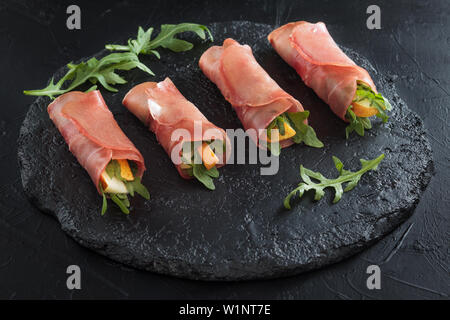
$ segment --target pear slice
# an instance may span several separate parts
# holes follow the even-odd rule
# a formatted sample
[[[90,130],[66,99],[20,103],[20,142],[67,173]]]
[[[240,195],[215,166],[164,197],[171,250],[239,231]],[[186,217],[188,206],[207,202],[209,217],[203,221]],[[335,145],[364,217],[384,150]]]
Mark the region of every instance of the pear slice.
[[[103,171],[100,178],[101,184],[102,182],[103,189],[105,193],[118,194],[126,194],[129,192],[128,191],[123,181],[120,180],[115,177],[112,177],[112,178],[108,175],[106,171]]]

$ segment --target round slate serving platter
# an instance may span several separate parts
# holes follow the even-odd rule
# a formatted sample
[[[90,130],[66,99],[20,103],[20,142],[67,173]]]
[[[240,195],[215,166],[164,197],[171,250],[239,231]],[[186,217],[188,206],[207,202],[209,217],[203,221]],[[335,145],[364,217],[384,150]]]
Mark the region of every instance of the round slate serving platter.
[[[69,151],[62,137],[47,115],[48,98],[38,98],[31,106],[21,129],[18,154],[24,190],[30,200],[43,211],[52,214],[60,222],[62,229],[82,245],[120,262],[142,269],[186,278],[208,280],[235,280],[278,277],[295,274],[333,263],[358,252],[392,230],[411,215],[431,177],[433,167],[431,151],[422,122],[397,95],[392,79],[377,72],[365,58],[344,47],[345,52],[372,75],[378,88],[391,102],[394,108],[388,123],[373,120],[373,127],[363,138],[354,134],[346,141],[344,132],[345,126],[313,92],[303,84],[299,76],[272,49],[265,38],[274,26],[241,21],[209,25],[214,37],[214,44],[220,44],[227,36],[252,46],[256,59],[285,90],[301,101],[306,109],[311,111],[310,122],[325,145],[321,150],[298,145],[283,150],[279,160],[279,172],[272,176],[260,176],[261,165],[228,165],[220,169],[220,178],[216,180],[216,191],[210,191],[194,180],[183,180],[153,135],[130,113],[121,105],[122,98],[131,87],[143,81],[160,81],[169,76],[185,97],[193,102],[210,121],[223,128],[239,128],[240,124],[234,112],[215,86],[198,69],[198,58],[212,44],[187,37],[196,43],[194,49],[183,54],[161,50],[161,61],[148,56],[141,59],[155,72],[156,77],[150,77],[137,69],[125,74],[128,83],[119,87],[119,93],[112,93],[102,89],[102,94],[120,126],[145,157],[147,169],[143,181],[152,195],[148,202],[138,197],[132,199],[133,212],[125,216],[111,203],[105,216],[100,216],[101,200],[88,175]],[[309,192],[300,200],[293,201],[293,210],[287,212],[282,205],[283,198],[300,182],[299,164],[330,177],[337,176],[331,157],[335,155],[342,160],[347,169],[356,170],[360,168],[359,158],[373,159],[382,153],[386,155],[378,170],[365,174],[356,188],[345,194],[339,203],[332,205],[333,192],[328,189],[322,201],[314,202]],[[62,69],[55,74],[55,79],[64,74]]]

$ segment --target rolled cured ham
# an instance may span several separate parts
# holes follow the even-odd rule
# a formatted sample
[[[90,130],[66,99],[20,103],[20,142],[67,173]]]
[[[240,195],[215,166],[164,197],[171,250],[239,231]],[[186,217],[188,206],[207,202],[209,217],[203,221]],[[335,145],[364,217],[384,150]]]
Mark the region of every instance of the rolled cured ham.
[[[302,104],[281,88],[258,63],[254,57],[251,48],[247,45],[242,45],[230,38],[224,41],[222,46],[214,46],[208,49],[200,58],[199,65],[204,74],[217,85],[225,98],[232,106],[236,112],[245,130],[254,129],[256,133],[253,138],[257,137],[255,142],[260,146],[269,146],[268,142],[277,142],[281,148],[303,141],[307,144],[315,146],[322,146],[313,133],[314,143],[304,139],[306,131],[314,133],[311,127],[307,125],[307,117],[309,113],[304,111]],[[275,130],[267,133],[267,129]],[[294,117],[295,121],[288,116]]]
[[[154,82],[141,83],[130,90],[123,99],[123,105],[151,130],[155,134],[158,141],[170,157],[182,178],[189,179],[195,177],[210,189],[215,189],[211,178],[218,177],[217,169],[225,164],[231,148],[229,140],[224,130],[214,125],[199,111],[197,107],[183,96],[170,79],[166,77],[164,81],[158,83]]]
[[[356,65],[337,45],[329,33],[324,23],[320,22],[314,24],[303,21],[283,25],[269,34],[268,39],[272,46],[285,61],[296,70],[306,85],[312,88],[320,98],[328,104],[334,113],[343,120],[351,123],[347,130],[347,134],[355,129],[360,134],[370,127],[370,121],[366,118],[376,115],[386,121],[387,117],[384,111],[391,108],[390,104],[378,93],[373,81],[366,70]]]
[[[125,208],[120,208],[127,213],[129,205],[127,196],[129,189],[128,184],[140,184],[140,180],[146,168],[141,154],[120,128],[112,115],[99,91],[94,91],[87,93],[73,91],[60,96],[49,105],[47,110],[50,117],[64,138],[70,150],[82,166],[87,171],[99,193],[106,197],[105,193],[117,203],[117,199]],[[105,204],[101,212],[106,210]]]

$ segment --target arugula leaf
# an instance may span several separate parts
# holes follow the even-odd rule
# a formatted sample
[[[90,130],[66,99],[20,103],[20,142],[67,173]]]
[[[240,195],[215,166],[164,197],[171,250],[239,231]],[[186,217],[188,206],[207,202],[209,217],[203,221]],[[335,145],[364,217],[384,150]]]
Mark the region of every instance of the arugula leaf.
[[[112,53],[100,59],[92,58],[85,62],[79,64],[67,63],[68,71],[55,85],[53,77],[48,86],[42,89],[36,90],[25,90],[24,95],[43,96],[49,96],[52,100],[56,96],[70,91],[74,89],[88,81],[94,84],[88,91],[96,90],[98,81],[105,89],[116,93],[118,90],[110,85],[126,83],[126,80],[117,74],[115,70],[130,70],[136,67],[154,76],[154,73],[139,61],[138,57],[133,52],[125,52],[123,53]],[[67,81],[71,81],[68,85],[64,86]]]
[[[182,160],[184,164],[189,166],[187,168],[183,168],[183,171],[190,176],[193,176],[209,189],[212,190],[216,190],[213,182],[213,178],[219,178],[219,173],[218,169],[214,166],[209,170],[207,170],[202,161],[202,157],[198,151],[198,147],[204,142],[208,143],[215,151],[221,151],[225,152],[226,146],[221,142],[216,140],[212,142],[210,141],[194,141],[184,142],[183,147]]]
[[[105,195],[103,191],[102,194],[102,199],[103,197],[102,204],[101,214],[102,216],[106,213],[107,209],[107,200]]]
[[[118,70],[123,70],[128,71],[135,68],[138,68],[151,75],[155,75],[150,69],[139,61],[138,54],[153,54],[159,59],[161,55],[154,49],[161,47],[169,49],[175,52],[186,51],[192,49],[193,44],[175,37],[179,33],[190,31],[195,32],[202,40],[206,39],[206,32],[212,41],[213,38],[208,28],[202,25],[190,23],[182,23],[177,25],[167,24],[161,26],[161,31],[155,39],[151,40],[153,28],[149,28],[146,32],[141,26],[138,29],[137,39],[129,39],[127,45],[105,45],[108,50],[125,52],[112,53],[100,59],[92,58],[85,62],[78,64],[69,63],[67,66],[69,70],[59,81],[55,83],[53,77],[45,88],[37,90],[24,90],[24,95],[43,96],[47,96],[53,99],[58,95],[68,92],[89,81],[93,84],[87,91],[97,90],[97,83],[99,83],[106,89],[113,92],[119,91],[111,85],[123,84],[127,81],[115,72]]]
[[[275,156],[279,156],[281,153],[281,144],[278,142],[269,142],[271,143],[265,142],[265,147],[266,145],[267,149],[271,151],[271,153]]]
[[[172,24],[165,24],[161,25],[161,30],[157,37],[152,40],[150,39],[154,28],[150,28],[146,31],[141,27],[139,26],[137,38],[128,40],[128,46],[121,45],[109,44],[105,46],[107,50],[118,51],[129,51],[135,53],[136,55],[143,54],[154,54],[157,58],[161,58],[159,54],[155,49],[162,47],[175,52],[179,52],[191,50],[193,48],[193,44],[187,41],[179,39],[175,37],[177,34],[185,32],[195,32],[202,40],[206,40],[206,32],[211,41],[213,40],[212,34],[206,26],[192,23],[181,23],[176,25]]]
[[[132,181],[126,181],[125,184],[130,194],[134,197],[134,192],[138,193],[141,196],[145,199],[148,200],[150,199],[150,195],[149,192],[145,186],[141,183],[141,178],[139,177],[134,177],[136,178]]]
[[[305,111],[301,112],[288,112],[287,117],[291,126],[293,127],[296,132],[296,135],[292,137],[293,141],[298,144],[302,142],[309,146],[317,148],[321,148],[325,145],[318,139],[314,130],[311,126],[305,124],[304,122],[309,116],[309,111]]]
[[[213,178],[218,178],[219,176],[219,172],[217,168],[215,167],[210,168],[212,169],[206,170],[206,174]]]
[[[318,139],[314,130],[311,126],[305,124],[304,121],[309,117],[309,111],[305,111],[301,112],[287,112],[277,117],[270,123],[266,129],[268,138],[271,138],[272,130],[276,127],[281,135],[285,135],[285,130],[284,123],[288,123],[297,133],[291,138],[294,142],[298,144],[302,142],[309,146],[313,147],[320,148],[324,146],[322,142]],[[271,143],[262,141],[261,143],[267,147],[271,152],[274,156],[279,156],[281,152],[281,146],[279,142],[273,142]]]
[[[112,178],[114,177],[123,182],[129,194],[133,197],[135,193],[137,193],[147,200],[150,199],[150,195],[147,189],[141,182],[141,178],[137,174],[138,172],[136,164],[133,162],[130,163],[130,168],[135,178],[133,181],[129,181],[121,176],[121,170],[119,162],[116,160],[111,160],[108,164],[105,169],[106,173]],[[102,193],[103,197],[102,215],[106,212],[107,200],[107,195],[115,202],[124,213],[130,213],[128,209],[124,211],[123,207],[127,208],[130,207],[130,202],[127,194],[109,194],[105,195],[101,183],[100,184],[100,189]]]
[[[299,183],[298,187],[288,194],[283,203],[286,209],[291,209],[290,202],[291,198],[297,194],[298,194],[301,199],[305,191],[311,190],[315,190],[315,195],[314,200],[320,200],[324,195],[324,189],[330,187],[335,189],[335,195],[333,203],[337,203],[341,198],[344,192],[352,190],[358,183],[363,174],[371,170],[376,170],[380,162],[384,159],[385,155],[383,154],[372,160],[368,160],[360,159],[362,167],[359,171],[355,172],[344,170],[342,162],[337,157],[333,156],[333,159],[335,166],[339,173],[339,177],[334,179],[329,179],[325,177],[320,173],[304,168],[301,164],[300,169],[300,173],[301,177],[304,182]],[[311,178],[318,180],[318,183],[312,181]],[[346,187],[343,189],[343,183],[347,183]]]
[[[128,195],[126,194],[116,194],[117,198],[119,198],[124,205],[128,208],[130,207],[130,202],[128,198]]]
[[[203,164],[197,164],[193,163],[192,165],[193,171],[193,176],[199,180],[205,187],[211,190],[215,190],[215,185],[214,185],[212,177],[220,176],[218,170],[214,167],[215,171],[210,171],[214,169],[207,170]]]
[[[144,51],[144,47],[150,42],[151,35],[154,29],[152,27],[150,28],[146,31],[140,26],[138,29],[137,39],[129,39],[128,41],[128,45],[124,45],[106,44],[105,48],[112,51],[129,51],[134,53],[137,55]]]
[[[152,41],[149,44],[146,50],[154,49],[161,46],[161,47],[169,49],[175,52],[187,51],[193,49],[193,44],[189,42],[175,38],[175,36],[179,33],[190,31],[196,33],[202,40],[206,40],[205,30],[212,42],[213,40],[212,34],[206,26],[192,23],[181,23],[176,25],[170,24],[161,25],[161,30],[157,37]]]
[[[107,209],[107,201],[106,196],[104,192],[103,187],[100,181],[99,186],[100,190],[102,194],[102,205],[101,214],[102,216],[106,213]]]
[[[382,119],[383,123],[387,122],[389,117],[386,113],[386,110],[390,111],[392,110],[392,106],[386,98],[385,98],[379,93],[376,94],[372,89],[364,83],[358,80],[357,88],[353,102],[361,101],[366,99],[370,101],[370,106],[375,108],[378,110],[377,117]],[[359,117],[354,113],[352,109],[352,105],[350,105],[345,116],[345,118],[349,121],[349,125],[346,128],[346,138],[348,139],[350,134],[354,131],[360,136],[364,136],[364,130],[373,128],[369,118],[365,117]]]
[[[284,135],[285,133],[285,127],[284,125],[285,121],[283,117],[282,116],[278,116],[273,122],[277,121],[277,127],[279,131],[280,135]]]
[[[123,213],[128,214],[130,213],[129,209],[127,207],[122,201],[116,194],[111,194],[111,200],[120,208]],[[128,203],[129,205],[129,202]]]
[[[109,177],[113,177],[116,176],[117,169],[118,170],[120,170],[120,166],[116,160],[111,160],[106,167],[105,170]],[[120,177],[120,173],[119,171],[119,175]]]
[[[346,139],[348,139],[350,134],[354,131],[360,136],[364,136],[364,129],[370,129],[373,127],[369,118],[360,117],[356,116],[354,112],[352,110],[351,111],[352,107],[351,105],[347,110],[346,118],[349,120],[349,125],[345,128],[346,134]]]

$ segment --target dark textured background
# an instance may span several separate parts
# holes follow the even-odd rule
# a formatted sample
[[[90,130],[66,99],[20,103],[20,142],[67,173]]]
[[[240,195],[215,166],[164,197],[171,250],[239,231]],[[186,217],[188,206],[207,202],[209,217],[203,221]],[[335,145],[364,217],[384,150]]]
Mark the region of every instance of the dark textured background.
[[[174,4],[169,1],[115,2],[76,2],[82,7],[82,31],[68,31],[65,27],[66,5],[59,1],[52,3],[40,1],[7,1],[0,4],[1,69],[3,73],[1,80],[3,106],[0,111],[1,178],[0,219],[0,298],[267,298],[449,298],[449,231],[448,204],[450,197],[446,184],[449,180],[449,141],[448,110],[450,83],[449,69],[450,25],[448,18],[450,7],[448,1],[377,1],[382,10],[382,30],[370,31],[365,28],[366,7],[373,2],[357,1],[271,2],[267,1],[185,2]],[[278,24],[299,19],[314,21],[321,20],[333,25],[333,34],[342,45],[352,48],[367,57],[379,71],[398,76],[396,83],[400,96],[424,119],[432,145],[435,164],[435,174],[413,217],[390,235],[365,252],[350,259],[322,270],[291,278],[267,281],[236,283],[207,283],[176,279],[129,269],[82,248],[64,234],[56,221],[40,213],[27,203],[22,193],[16,158],[16,141],[20,125],[30,103],[35,99],[21,95],[21,89],[42,87],[52,72],[65,63],[99,51],[105,43],[118,39],[125,39],[134,33],[138,25],[146,26],[189,21],[204,23],[218,21],[241,20]],[[79,264],[83,271],[83,290],[69,292],[65,285],[66,278],[65,269],[70,264]],[[374,262],[380,264],[382,272],[382,291],[370,291],[366,289],[366,267]]]

